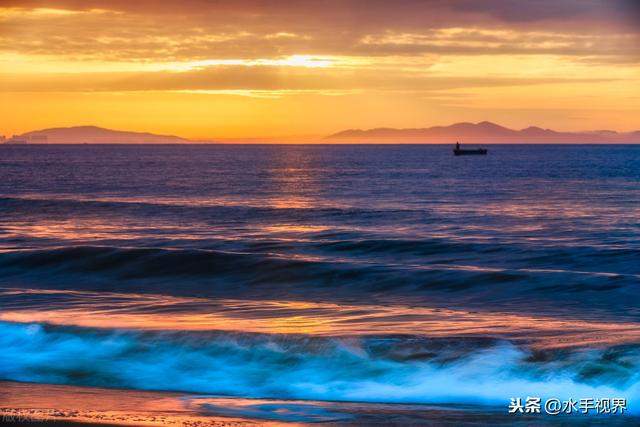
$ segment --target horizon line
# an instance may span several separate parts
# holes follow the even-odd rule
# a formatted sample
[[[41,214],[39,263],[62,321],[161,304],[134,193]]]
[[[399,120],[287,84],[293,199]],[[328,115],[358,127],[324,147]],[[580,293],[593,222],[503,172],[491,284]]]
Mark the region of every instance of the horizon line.
[[[558,133],[579,134],[615,132],[619,137],[639,131],[637,130],[624,131],[611,129],[577,130],[558,130],[537,125],[531,125],[521,128],[512,128],[487,120],[477,122],[467,121],[454,122],[447,125],[438,124],[421,127],[402,127],[380,126],[365,128],[352,127],[325,135],[297,135],[263,136],[217,137],[186,137],[175,134],[158,133],[148,130],[130,130],[116,129],[93,124],[85,124],[61,126],[56,126],[26,131],[19,134],[7,135],[0,133],[0,137],[5,138],[0,144],[21,136],[32,133],[42,132],[55,129],[94,128],[118,132],[145,133],[156,136],[180,138],[191,144],[270,144],[274,143],[287,144],[317,144],[324,140],[331,140],[335,141],[326,144],[335,144],[339,134],[345,132],[369,132],[378,130],[401,131],[416,131],[437,128],[445,128],[463,124],[478,126],[478,125],[489,124],[517,132],[532,128],[552,131]],[[400,144],[447,144],[445,142],[405,141]],[[493,138],[489,136],[461,136],[460,139]],[[373,136],[363,138],[382,140],[387,138],[394,139],[398,137]],[[375,141],[375,144],[386,144],[388,143]],[[502,144],[511,142],[496,142],[493,144]],[[101,143],[88,143],[95,146]],[[572,142],[562,142],[570,144],[577,144]],[[550,143],[545,140],[539,143]],[[372,143],[370,140],[362,143]],[[407,140],[412,137],[403,137]],[[536,144],[539,142],[526,142]],[[45,146],[54,144],[41,144]],[[343,137],[347,139],[352,137]],[[70,143],[74,145],[80,144]]]

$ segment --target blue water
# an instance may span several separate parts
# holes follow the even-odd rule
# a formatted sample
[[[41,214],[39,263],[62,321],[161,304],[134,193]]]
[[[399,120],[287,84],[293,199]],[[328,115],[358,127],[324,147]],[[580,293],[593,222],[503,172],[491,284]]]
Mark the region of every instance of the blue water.
[[[640,146],[491,146],[487,157],[454,157],[446,146],[190,146],[0,146],[0,347],[0,380],[9,380],[222,394],[234,396],[400,403],[469,402],[501,405],[513,396],[627,397],[633,401],[638,393],[640,249]]]

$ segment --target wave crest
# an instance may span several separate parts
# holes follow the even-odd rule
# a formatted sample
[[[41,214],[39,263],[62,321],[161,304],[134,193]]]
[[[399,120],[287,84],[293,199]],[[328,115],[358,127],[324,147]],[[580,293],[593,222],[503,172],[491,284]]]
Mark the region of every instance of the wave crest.
[[[0,346],[5,349],[0,355],[0,379],[8,380],[152,390],[168,390],[249,397],[400,403],[463,403],[504,404],[510,397],[527,395],[564,398],[597,397],[624,397],[635,400],[638,390],[637,368],[640,364],[640,346],[624,346],[601,350],[564,351],[541,354],[516,347],[506,342],[487,339],[426,339],[418,337],[356,338],[351,339],[313,338],[303,336],[180,332],[143,332],[50,326],[45,324],[19,324],[0,322]]]

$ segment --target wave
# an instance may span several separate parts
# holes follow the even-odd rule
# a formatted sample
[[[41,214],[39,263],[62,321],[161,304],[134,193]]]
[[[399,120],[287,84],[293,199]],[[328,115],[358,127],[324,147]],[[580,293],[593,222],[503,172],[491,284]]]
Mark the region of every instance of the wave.
[[[230,198],[223,197],[202,199],[176,198],[164,198],[160,196],[132,197],[87,197],[72,195],[52,195],[14,196],[0,196],[0,212],[7,215],[22,215],[26,213],[31,217],[40,217],[45,218],[50,214],[70,213],[80,216],[90,216],[96,213],[113,215],[117,213],[133,215],[148,214],[173,217],[188,215],[194,219],[202,218],[223,217],[234,214],[255,216],[257,218],[290,218],[294,216],[299,219],[336,218],[344,220],[350,217],[367,220],[383,217],[405,217],[424,213],[424,209],[410,208],[402,206],[388,206],[384,208],[362,208],[330,201],[293,204],[285,199],[262,199],[258,197],[252,199]]]
[[[313,244],[325,251],[325,255],[310,253],[290,254],[275,252],[245,252],[205,249],[103,246],[75,246],[28,250],[0,251],[0,268],[35,268],[63,270],[81,272],[120,271],[125,277],[137,277],[136,271],[145,276],[169,276],[190,275],[198,276],[222,273],[229,269],[241,269],[245,267],[260,267],[260,263],[269,268],[287,267],[294,270],[298,267],[310,268],[329,264],[339,269],[345,266],[357,266],[364,269],[368,266],[387,267],[391,268],[412,267],[425,270],[442,270],[525,273],[532,272],[562,273],[639,278],[635,271],[622,273],[592,270],[582,271],[540,266],[535,268],[536,263],[525,263],[526,268],[501,268],[497,266],[482,267],[449,262],[437,263],[438,259],[416,265],[414,258],[403,258],[400,264],[393,259],[375,258],[371,260],[354,257],[341,257],[330,252],[347,252],[351,254],[379,252],[424,255],[438,254],[443,256],[465,252],[476,254],[503,252],[514,249],[495,245],[449,242],[442,240],[408,240],[380,239],[325,242]],[[589,256],[603,259],[614,257],[625,264],[638,254],[635,250],[592,250]],[[262,242],[253,244],[251,248],[266,250],[290,246],[291,243]],[[550,258],[562,257],[561,251],[555,250],[544,256]]]
[[[152,332],[94,329],[0,322],[0,380],[155,390],[165,390],[245,397],[397,403],[469,403],[503,405],[512,397],[535,396],[564,399],[625,397],[633,404],[638,397],[640,346],[621,346],[597,350],[536,352],[501,341],[486,339],[429,339],[407,336],[398,337],[323,338],[294,335],[265,335],[232,333]]]
[[[449,295],[456,293],[456,304],[473,304],[491,301],[526,301],[522,299],[525,293],[546,299],[551,304],[567,305],[556,297],[560,294],[566,294],[586,308],[598,306],[610,312],[625,312],[619,308],[637,304],[638,297],[634,291],[639,275],[593,271],[534,268],[499,268],[450,263],[424,262],[404,258],[402,263],[368,257],[310,256],[252,252],[237,252],[199,249],[161,248],[128,248],[109,246],[77,246],[71,247],[0,252],[0,285],[89,290],[129,291],[134,284],[140,291],[184,295],[221,295],[232,296],[263,291],[271,296],[324,295],[332,298],[362,296],[363,291],[369,295],[394,296]],[[434,242],[435,247],[443,248],[443,242]],[[401,243],[399,251],[408,248]]]

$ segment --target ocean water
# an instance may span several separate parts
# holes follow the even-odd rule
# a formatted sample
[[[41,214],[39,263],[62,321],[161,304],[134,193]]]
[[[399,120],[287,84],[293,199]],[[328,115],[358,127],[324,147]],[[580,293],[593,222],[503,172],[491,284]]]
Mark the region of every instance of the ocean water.
[[[488,157],[454,157],[449,146],[258,146],[86,146],[0,146],[0,348],[0,380],[187,392],[235,397],[417,404],[476,404],[505,409],[510,397],[625,397],[632,413],[640,402],[640,146],[604,145],[491,145]]]

